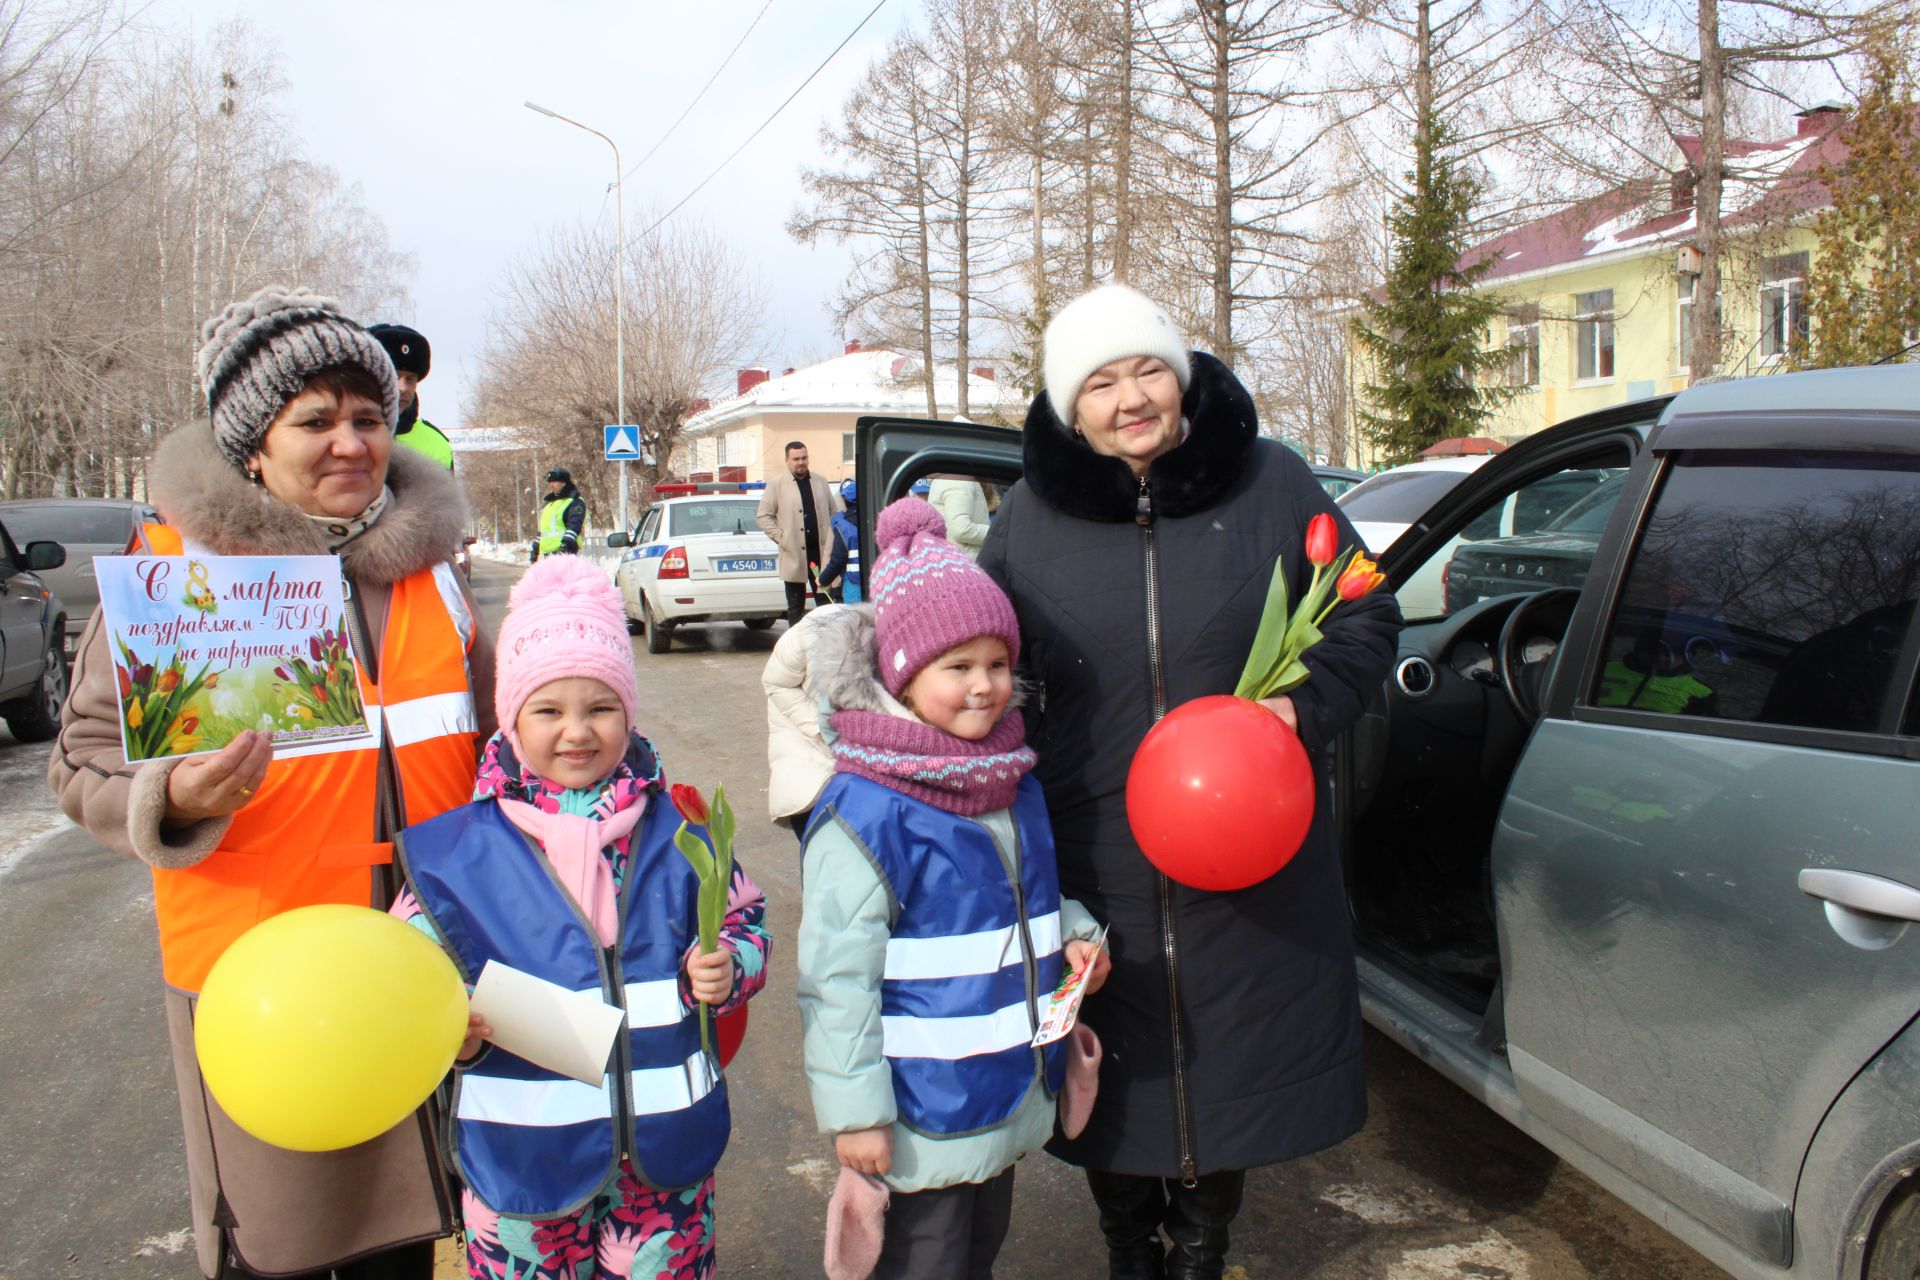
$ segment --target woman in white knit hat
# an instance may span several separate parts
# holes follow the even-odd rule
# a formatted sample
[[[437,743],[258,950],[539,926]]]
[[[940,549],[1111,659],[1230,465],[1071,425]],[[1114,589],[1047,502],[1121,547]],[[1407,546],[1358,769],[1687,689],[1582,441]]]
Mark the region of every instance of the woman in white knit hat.
[[[1049,1148],[1087,1171],[1115,1277],[1220,1277],[1247,1169],[1299,1157],[1350,1136],[1365,1119],[1362,1037],[1353,946],[1322,755],[1387,676],[1401,619],[1392,596],[1377,592],[1338,610],[1305,660],[1313,678],[1270,706],[1297,732],[1321,771],[1321,803],[1304,846],[1288,867],[1266,882],[1229,894],[1190,890],[1159,875],[1132,841],[1125,814],[1125,779],[1135,748],[1162,713],[1195,697],[1232,693],[1254,637],[1275,556],[1285,557],[1297,600],[1311,573],[1302,548],[1308,520],[1331,512],[1347,546],[1359,541],[1297,454],[1260,436],[1252,398],[1221,360],[1192,350],[1166,310],[1134,290],[1112,284],[1079,297],[1045,331],[1045,391],[1032,402],[1023,438],[1024,478],[1003,501],[979,560],[1014,600],[1034,684],[1028,720],[1057,841],[1061,889],[1111,924],[1112,977],[1083,1013],[1107,1050],[1096,1105],[1085,1133]]]
[[[379,747],[278,759],[266,734],[248,731],[212,755],[129,764],[122,751],[115,669],[97,610],[84,635],[49,779],[65,811],[103,845],[151,865],[173,1063],[183,1117],[191,1208],[200,1266],[205,1276],[334,1275],[343,1280],[430,1280],[434,1238],[452,1230],[451,1205],[438,1154],[438,1118],[425,1107],[385,1135],[342,1152],[292,1153],[249,1136],[210,1101],[194,1055],[193,1011],[204,977],[227,945],[261,919],[308,904],[388,905],[393,833],[404,821],[421,822],[469,800],[478,746],[493,733],[492,648],[453,556],[463,546],[467,507],[458,481],[437,463],[392,443],[399,399],[394,366],[379,342],[329,300],[299,289],[265,288],[206,323],[198,363],[210,418],[174,429],[151,459],[150,495],[168,523],[142,531],[139,549],[149,554],[336,555],[351,590],[349,618],[366,704],[386,721]]]

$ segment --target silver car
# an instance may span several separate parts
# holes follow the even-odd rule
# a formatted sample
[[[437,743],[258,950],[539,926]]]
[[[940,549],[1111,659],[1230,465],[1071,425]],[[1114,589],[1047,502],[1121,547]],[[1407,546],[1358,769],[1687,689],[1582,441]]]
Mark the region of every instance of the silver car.
[[[1920,810],[1920,365],[1762,377],[1706,386],[1585,416],[1526,439],[1460,482],[1389,547],[1382,564],[1395,587],[1446,570],[1469,533],[1531,488],[1626,469],[1587,564],[1557,566],[1552,585],[1490,596],[1437,594],[1408,620],[1393,673],[1374,706],[1334,749],[1333,768],[1366,1017],[1445,1076],[1738,1278],[1913,1280],[1920,1268],[1920,964]],[[956,425],[863,419],[857,451],[880,508],[923,471],[1017,475],[1019,441]]]
[[[64,565],[41,575],[66,605],[66,646],[69,662],[74,657],[73,648],[99,601],[93,563],[95,555],[124,555],[137,525],[159,521],[155,508],[142,501],[118,499],[51,498],[0,501],[0,516],[18,543],[45,541],[60,543],[68,552]]]

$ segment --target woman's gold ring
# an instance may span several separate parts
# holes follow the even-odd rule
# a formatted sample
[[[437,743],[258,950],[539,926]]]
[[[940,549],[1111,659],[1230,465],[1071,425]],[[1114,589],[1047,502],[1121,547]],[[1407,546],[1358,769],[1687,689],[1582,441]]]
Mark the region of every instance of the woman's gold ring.
[[[252,788],[244,786],[242,786],[241,789],[243,795],[250,796],[254,793]]]

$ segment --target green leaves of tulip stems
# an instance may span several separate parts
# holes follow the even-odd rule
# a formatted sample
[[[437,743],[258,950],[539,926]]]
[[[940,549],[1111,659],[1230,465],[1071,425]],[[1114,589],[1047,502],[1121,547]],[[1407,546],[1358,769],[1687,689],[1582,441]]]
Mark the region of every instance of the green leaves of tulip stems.
[[[684,819],[674,835],[674,845],[690,864],[699,882],[696,899],[701,954],[713,954],[719,947],[719,932],[726,918],[734,865],[733,842],[736,826],[735,816],[725,796],[723,785],[717,786],[710,809],[695,787],[675,784],[668,794]],[[712,1054],[710,1007],[696,999],[703,1051]],[[704,831],[688,824],[705,819]]]
[[[1351,548],[1324,564],[1316,564],[1310,586],[1296,606],[1290,609],[1285,557],[1276,556],[1258,629],[1234,695],[1256,701],[1278,696],[1304,683],[1311,673],[1301,660],[1304,652],[1323,638],[1319,627],[1338,600],[1333,598],[1335,585],[1355,551]]]

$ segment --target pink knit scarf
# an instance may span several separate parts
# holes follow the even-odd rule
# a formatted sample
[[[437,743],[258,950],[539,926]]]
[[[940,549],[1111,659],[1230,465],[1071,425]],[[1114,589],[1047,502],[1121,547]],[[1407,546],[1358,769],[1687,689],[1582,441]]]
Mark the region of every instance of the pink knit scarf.
[[[635,802],[602,820],[574,814],[550,813],[522,801],[500,798],[497,802],[502,813],[541,847],[560,882],[592,924],[603,946],[612,946],[618,931],[618,909],[611,861],[601,853],[604,848],[629,834],[647,810],[648,794],[642,793]]]
[[[854,773],[953,813],[971,817],[1011,806],[1021,779],[1036,765],[1035,753],[1025,745],[1024,722],[1018,710],[1010,710],[982,740],[968,741],[919,721],[883,713],[849,709],[831,715],[837,772]]]

